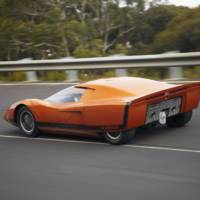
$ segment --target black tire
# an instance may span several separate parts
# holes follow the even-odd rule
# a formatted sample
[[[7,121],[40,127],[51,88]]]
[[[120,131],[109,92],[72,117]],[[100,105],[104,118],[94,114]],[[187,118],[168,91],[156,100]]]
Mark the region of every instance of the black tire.
[[[112,144],[115,145],[126,144],[130,142],[133,138],[135,134],[136,130],[134,129],[130,129],[132,130],[125,131],[109,132],[105,132],[104,134],[104,138],[107,142]]]
[[[20,107],[17,111],[17,116],[16,114],[17,119],[16,119],[18,127],[19,127],[22,132],[23,135],[29,137],[37,137],[39,133],[38,129],[36,125],[35,119],[33,114],[27,107],[24,106]]]
[[[177,127],[181,127],[185,125],[191,120],[192,116],[192,111],[188,111],[190,112],[181,113],[172,117],[168,118],[167,121],[167,126],[170,127],[174,128]]]

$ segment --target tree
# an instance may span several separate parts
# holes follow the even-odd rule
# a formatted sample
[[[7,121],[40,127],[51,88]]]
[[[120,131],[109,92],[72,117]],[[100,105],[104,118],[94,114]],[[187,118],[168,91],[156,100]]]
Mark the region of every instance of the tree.
[[[0,46],[1,50],[0,55],[0,60],[15,60],[30,57],[34,59],[47,59],[71,56],[79,57],[104,56],[114,54],[148,54],[176,49],[183,51],[195,51],[199,49],[199,15],[192,13],[197,11],[182,7],[159,5],[162,0],[155,0],[150,5],[148,0],[33,0],[0,0]]]
[[[137,14],[134,18],[136,22],[136,27],[135,31],[130,33],[127,40],[129,41],[131,45],[131,49],[129,51],[130,54],[142,54],[140,53],[146,54],[153,53],[153,47],[152,42],[153,44],[156,35],[160,32],[164,30],[169,22],[176,16],[181,12],[182,13],[188,10],[188,8],[172,6],[162,5],[156,5],[152,7],[151,7],[142,14],[138,15]]]
[[[193,9],[190,10],[185,13],[179,15],[172,20],[167,26],[166,30],[163,31],[157,34],[154,44],[156,52],[171,51],[175,50],[183,52],[196,51],[200,51],[200,6],[199,8]]]

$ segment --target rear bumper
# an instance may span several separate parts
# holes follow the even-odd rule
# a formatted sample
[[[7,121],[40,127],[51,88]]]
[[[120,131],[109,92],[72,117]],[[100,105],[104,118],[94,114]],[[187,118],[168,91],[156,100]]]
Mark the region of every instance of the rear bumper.
[[[200,83],[194,83],[192,84],[175,86],[175,87],[165,90],[161,91],[151,94],[135,99],[130,103],[129,110],[127,126],[127,130],[128,129],[139,127],[144,125],[145,123],[147,118],[148,108],[149,105],[155,104],[172,99],[179,97],[182,99],[182,105],[181,103],[180,113],[187,112],[194,109],[199,106],[198,105],[200,100]]]
[[[161,112],[165,114],[167,118],[168,117],[171,117],[180,113],[181,112],[181,108],[182,98],[180,97],[176,97],[178,98],[175,98],[163,101],[157,104],[152,104],[148,106],[147,114],[145,124],[153,123],[154,122],[159,121],[160,115]]]

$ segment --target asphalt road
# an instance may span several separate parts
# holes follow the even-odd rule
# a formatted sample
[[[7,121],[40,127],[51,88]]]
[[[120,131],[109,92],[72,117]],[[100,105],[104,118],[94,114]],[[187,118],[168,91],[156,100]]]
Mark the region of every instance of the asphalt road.
[[[109,145],[96,138],[89,138],[65,136],[51,135],[46,134],[37,139],[30,139],[21,137],[18,129],[4,122],[2,118],[3,112],[11,103],[24,98],[43,98],[61,89],[66,87],[66,85],[0,85],[0,200],[41,200],[80,199],[88,200],[113,199],[117,200],[126,199],[143,200],[147,199],[160,200],[179,200],[200,200],[200,108],[194,112],[193,120],[186,127],[182,128],[171,129],[163,128],[147,130],[139,130],[132,144],[123,146],[115,146]]]

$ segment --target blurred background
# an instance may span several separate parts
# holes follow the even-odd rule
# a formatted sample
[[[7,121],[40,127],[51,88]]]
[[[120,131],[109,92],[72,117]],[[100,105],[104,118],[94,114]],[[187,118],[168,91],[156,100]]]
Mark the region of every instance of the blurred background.
[[[200,0],[171,0],[167,1],[157,0],[55,0],[0,0],[0,59],[1,63],[0,67],[4,65],[6,61],[17,61],[30,62],[33,60],[44,60],[59,59],[64,60],[80,58],[105,57],[113,57],[162,54],[171,53],[200,52]],[[167,68],[129,68],[125,71],[117,71],[114,69],[91,69],[75,71],[68,73],[63,70],[43,71],[31,72],[1,71],[0,76],[0,82],[11,81],[68,81],[73,80],[85,81],[102,77],[112,77],[118,75],[136,76],[157,79],[170,79],[170,70]],[[183,67],[177,78],[189,80],[200,80],[200,66],[195,66]]]

